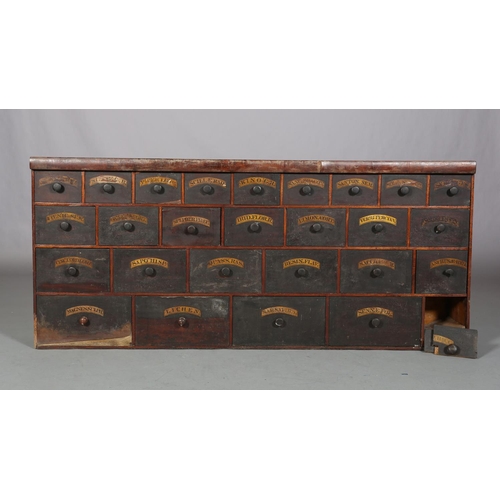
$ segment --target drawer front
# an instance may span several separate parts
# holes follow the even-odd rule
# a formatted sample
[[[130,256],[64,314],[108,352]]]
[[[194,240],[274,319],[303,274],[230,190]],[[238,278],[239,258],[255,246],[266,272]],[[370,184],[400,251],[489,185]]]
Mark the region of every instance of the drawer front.
[[[203,204],[207,205],[220,204],[230,204],[231,182],[231,174],[225,174],[203,173],[201,174],[185,174],[185,203],[190,204]]]
[[[102,172],[85,172],[85,201],[92,203],[131,203],[131,184],[132,174],[123,172],[116,173]]]
[[[285,174],[284,179],[284,203],[292,205],[328,205],[329,201],[329,188],[330,176],[326,174],[313,175],[307,174]]]
[[[162,221],[163,229],[163,245],[172,246],[220,246],[220,208],[164,208]]]
[[[245,205],[280,205],[280,174],[234,174],[234,203]]]
[[[422,299],[418,297],[335,297],[330,299],[330,325],[329,346],[348,346],[367,347],[371,346],[419,348],[421,344],[422,306]]]
[[[332,205],[378,205],[378,175],[332,175]]]
[[[321,297],[233,297],[233,345],[238,346],[302,346],[325,345],[325,298]]]
[[[258,250],[203,250],[191,249],[190,254],[190,292],[213,292],[217,293],[224,292],[236,293],[240,292],[257,293],[262,292],[262,252]]]
[[[341,293],[412,293],[412,268],[413,256],[411,251],[383,251],[361,250],[344,250],[341,254]]]
[[[181,173],[159,173],[149,172],[147,173],[137,173],[135,179],[136,199],[136,203],[142,203],[163,204],[168,203],[177,204],[181,203]]]
[[[66,245],[93,245],[96,243],[95,238],[95,207],[55,206],[35,206],[36,232],[36,244],[43,244]]]
[[[132,249],[115,249],[113,253],[114,259],[114,291],[119,292],[148,293],[174,292],[181,293],[186,292],[186,251],[174,249]]]
[[[82,177],[80,172],[52,171],[35,171],[35,202],[77,203],[82,203],[82,190],[81,181]]]
[[[393,246],[406,246],[407,236],[407,210],[401,209],[351,209],[349,215],[349,246],[372,246],[376,247]]]
[[[229,208],[225,210],[225,244],[228,246],[279,246],[283,245],[284,238],[283,233],[284,229],[283,224],[283,219],[284,213],[283,209],[273,208],[260,208],[256,209],[240,208]]]
[[[110,291],[110,267],[109,250],[99,249],[70,249],[36,248],[36,289],[40,292],[55,292],[94,293]]]
[[[321,250],[266,250],[266,280],[265,291],[271,293],[335,293],[337,289],[337,251]]]
[[[158,209],[154,207],[124,207],[99,207],[98,218],[99,216],[99,244],[119,246],[154,245],[158,245]]]
[[[467,286],[468,251],[417,251],[417,258],[416,293],[443,294],[466,294]]]
[[[469,206],[470,204],[471,192],[471,175],[431,175],[430,198],[430,205]]]
[[[297,209],[289,208],[287,211],[287,245],[292,246],[345,246],[345,223],[346,213],[345,209]]]
[[[412,209],[411,218],[411,246],[434,247],[464,247],[468,246],[469,238],[469,209]]]
[[[130,346],[132,341],[131,314],[131,297],[110,297],[77,295],[79,296],[37,296],[37,345],[86,346]]]
[[[144,297],[138,296],[136,300],[136,345],[141,346],[168,347],[221,347],[229,345],[229,299],[225,297],[206,297],[202,296],[192,297]]]
[[[427,175],[421,175],[403,176],[399,175],[383,175],[382,180],[381,205],[388,205],[421,206],[426,205],[427,181]]]

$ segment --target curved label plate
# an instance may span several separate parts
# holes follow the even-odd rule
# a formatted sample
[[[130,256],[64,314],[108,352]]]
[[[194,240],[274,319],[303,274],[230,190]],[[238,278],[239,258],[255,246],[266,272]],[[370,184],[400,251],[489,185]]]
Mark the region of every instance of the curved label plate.
[[[320,269],[321,264],[318,261],[310,259],[304,258],[294,258],[283,262],[283,269],[285,269],[294,266],[303,266],[301,265],[317,268],[315,269]]]
[[[184,224],[192,223],[204,225],[204,226],[209,227],[211,226],[211,222],[207,219],[202,217],[194,216],[185,216],[174,219],[172,222],[172,227],[173,227]]]
[[[140,266],[149,265],[154,265],[162,267],[166,269],[168,269],[169,265],[168,261],[162,259],[150,257],[146,257],[142,258],[136,259],[130,262],[130,268],[132,269]]]
[[[70,256],[66,257],[57,259],[54,263],[54,267],[59,267],[65,265],[80,265],[85,266],[91,268],[93,268],[93,262],[87,259],[75,256]]]
[[[259,184],[268,186],[274,189],[276,189],[277,184],[275,183],[277,182],[272,179],[271,179],[264,177],[247,177],[249,178],[242,179],[239,181],[238,186],[240,188],[250,185]]]
[[[353,186],[364,187],[373,190],[374,188],[374,183],[365,179],[357,178],[350,178],[352,179],[347,179],[340,181],[338,181],[336,185],[336,189],[340,189]]]
[[[207,264],[207,268],[211,268],[216,266],[225,265],[235,266],[237,267],[244,268],[244,262],[235,258],[223,257],[221,258],[217,258],[210,260]]]
[[[163,184],[176,188],[178,184],[176,179],[174,179],[167,177],[158,176],[154,177],[151,177],[145,178],[140,181],[139,186],[142,187],[147,186],[153,184]]]
[[[392,310],[387,309],[379,307],[367,307],[369,308],[364,308],[356,311],[356,314],[357,318],[362,317],[368,315],[382,315],[386,316],[390,318],[393,318],[394,314]]]
[[[168,308],[164,310],[164,317],[175,314],[189,314],[199,317],[203,316],[201,310],[190,306],[176,306],[174,307]]]
[[[300,226],[301,225],[308,223],[312,223],[321,222],[332,225],[334,226],[336,223],[335,218],[329,216],[317,214],[311,214],[313,215],[309,215],[298,218],[297,222]]]
[[[81,223],[81,224],[85,224],[85,218],[82,216],[74,213],[68,212],[59,212],[61,213],[57,213],[51,214],[46,216],[46,223],[50,223],[55,221],[64,220],[70,220]]]
[[[321,180],[313,178],[309,178],[303,177],[305,178],[302,178],[291,180],[287,183],[287,188],[290,189],[300,185],[310,185],[318,187],[322,189],[325,187],[325,182]]]
[[[381,214],[375,214],[371,215],[365,216],[359,219],[359,224],[360,226],[371,222],[382,222],[397,226],[397,218]]]
[[[120,222],[128,221],[132,220],[133,221],[139,222],[146,225],[148,224],[148,218],[139,214],[129,213],[123,213],[111,217],[110,220],[110,225]]]
[[[281,306],[273,306],[275,307],[271,307],[261,310],[261,316],[264,317],[273,314],[284,314],[296,317],[298,317],[298,310],[292,308]]]
[[[273,225],[273,218],[260,214],[245,214],[247,215],[243,215],[236,218],[236,225],[237,225],[248,222],[261,222],[269,225]]]
[[[392,261],[391,261],[384,259],[376,258],[372,258],[374,259],[366,259],[358,263],[358,269],[361,269],[366,267],[375,266],[382,266],[387,267],[391,269],[396,269],[396,264]]]
[[[210,184],[219,186],[223,188],[226,188],[227,184],[226,183],[223,179],[211,177],[203,177],[199,178],[193,179],[189,181],[188,186],[190,188],[192,188],[201,184]]]
[[[71,308],[66,309],[65,313],[66,317],[76,314],[85,313],[95,314],[100,316],[104,316],[104,310],[101,308],[94,306],[86,305],[82,305],[80,306],[75,306]]]
[[[102,176],[97,176],[90,179],[89,182],[89,186],[91,187],[97,184],[118,184],[123,186],[126,187],[128,183],[126,179],[117,176],[107,175],[100,175]]]

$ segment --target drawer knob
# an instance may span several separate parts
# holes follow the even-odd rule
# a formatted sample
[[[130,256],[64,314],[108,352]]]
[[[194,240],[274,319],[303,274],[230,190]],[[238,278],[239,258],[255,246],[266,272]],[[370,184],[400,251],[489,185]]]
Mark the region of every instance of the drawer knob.
[[[55,192],[60,193],[64,192],[64,186],[60,183],[57,182],[52,185],[52,188]]]
[[[376,268],[371,271],[371,276],[376,278],[382,276],[383,273],[381,269],[380,268]]]
[[[157,194],[163,194],[165,190],[163,186],[159,184],[155,184],[153,187],[153,192]]]
[[[316,223],[310,226],[312,227],[310,228],[311,232],[316,233],[320,232],[322,229],[322,225],[320,223]]]
[[[379,223],[378,223],[374,225],[373,225],[372,229],[374,233],[378,233],[382,232],[384,228],[383,224]]]
[[[187,327],[189,322],[188,322],[187,318],[183,317],[179,317],[177,320],[177,324],[181,327]]]
[[[300,194],[304,196],[312,195],[313,193],[313,188],[307,184],[300,189]]]
[[[67,273],[71,276],[75,277],[78,276],[79,272],[78,269],[72,266],[67,269]]]
[[[298,270],[297,268],[295,275],[298,277],[307,277],[308,273],[308,271],[304,268],[299,268]]]
[[[382,326],[382,322],[381,319],[377,318],[373,318],[370,322],[370,326],[373,328],[378,328]]]
[[[449,344],[451,345],[447,345],[444,349],[444,352],[448,355],[455,355],[459,353],[459,348],[458,346],[454,344]]]
[[[361,188],[358,186],[353,186],[349,189],[349,193],[352,197],[353,196],[357,195],[361,193]]]
[[[399,190],[398,192],[400,196],[405,196],[409,194],[410,192],[410,187],[406,186],[402,186]]]
[[[441,233],[445,231],[446,227],[444,224],[438,224],[434,229],[435,233],[437,234]]]
[[[154,277],[156,274],[156,270],[154,268],[150,267],[146,267],[144,271],[146,275],[150,277]]]
[[[249,231],[252,232],[256,233],[261,231],[261,226],[258,222],[254,222],[249,225]]]
[[[251,190],[251,194],[256,195],[261,195],[265,192],[264,191],[263,187],[259,185],[254,185]]]
[[[281,318],[276,318],[273,323],[274,326],[280,328],[285,326],[285,321],[284,319],[280,317]]]
[[[459,193],[459,188],[455,186],[452,186],[454,187],[449,188],[447,192],[447,193],[450,197],[455,196]]]
[[[210,185],[207,184],[202,187],[202,191],[204,194],[211,195],[214,193],[214,188]]]
[[[83,326],[88,326],[90,323],[90,321],[88,317],[84,316],[82,316],[79,320],[80,325]]]
[[[64,231],[66,232],[71,231],[72,227],[70,223],[66,221],[64,221],[60,223],[60,228]]]
[[[196,226],[192,225],[188,225],[190,226],[187,226],[186,231],[187,234],[194,235],[198,234],[198,230]]]
[[[451,269],[446,269],[443,273],[445,276],[450,277],[454,275],[454,270],[450,268]]]
[[[231,269],[227,267],[222,267],[224,268],[220,269],[219,273],[221,277],[230,277],[233,273]]]
[[[115,187],[113,185],[109,184],[104,184],[103,187],[103,191],[109,194],[113,194],[115,191]]]
[[[123,225],[123,229],[126,231],[130,232],[134,231],[135,227],[131,222],[125,222]]]

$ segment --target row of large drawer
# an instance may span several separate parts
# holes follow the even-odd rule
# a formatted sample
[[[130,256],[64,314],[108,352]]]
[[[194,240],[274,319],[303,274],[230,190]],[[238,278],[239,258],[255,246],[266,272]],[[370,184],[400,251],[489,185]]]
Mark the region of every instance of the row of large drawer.
[[[72,345],[131,345],[159,347],[221,347],[230,345],[230,303],[228,297],[165,297],[139,296],[135,298],[135,342],[132,341],[131,297],[55,296],[38,296],[37,301],[37,345]],[[336,297],[329,300],[328,346],[367,346],[419,348],[421,343],[422,313],[422,299],[418,297]],[[322,297],[264,297],[234,297],[232,311],[232,346],[326,346],[326,299]]]
[[[445,247],[450,246],[467,247],[469,239],[469,209],[355,209],[341,209],[225,208],[224,213],[224,232],[223,243],[227,246],[283,246],[285,238],[289,246],[344,246],[346,239],[346,217],[349,225],[348,242],[349,246],[407,246],[408,210],[410,210],[410,246]],[[133,206],[118,206],[114,207],[97,207],[99,245],[129,246],[158,245],[160,241],[167,246],[219,246],[221,242],[221,208],[201,208],[175,207],[162,209],[162,231],[159,235],[159,209],[155,207]],[[96,207],[35,206],[36,244],[73,245],[96,245]]]
[[[132,199],[132,175],[135,175],[135,202],[140,203],[168,203],[179,204],[182,200],[182,178],[180,173],[125,173],[85,172],[85,199],[82,201],[81,173],[61,172],[35,172],[35,202],[98,203],[130,203]],[[234,204],[267,205],[279,205],[281,200],[281,174],[253,174],[185,173],[184,178],[184,203],[211,205],[229,204],[231,200],[231,186],[234,185]],[[283,204],[322,205],[378,205],[379,175],[308,174],[283,174]],[[386,205],[425,206],[427,198],[427,175],[382,175],[381,204]],[[471,175],[431,175],[430,205],[442,205],[470,206]],[[330,182],[332,194],[330,199]]]
[[[188,270],[186,249],[113,249],[113,290],[110,284],[110,251],[106,249],[53,249],[37,248],[36,253],[36,288],[38,292],[60,292],[97,293],[111,291],[125,293],[262,293],[390,293],[412,293],[413,251],[341,250],[341,267],[338,263],[338,252],[327,250],[265,250],[265,284],[262,283],[262,250],[218,250],[190,249]],[[440,251],[418,250],[416,266],[416,293],[429,294],[466,294],[468,251]],[[340,271],[340,291],[336,280]]]

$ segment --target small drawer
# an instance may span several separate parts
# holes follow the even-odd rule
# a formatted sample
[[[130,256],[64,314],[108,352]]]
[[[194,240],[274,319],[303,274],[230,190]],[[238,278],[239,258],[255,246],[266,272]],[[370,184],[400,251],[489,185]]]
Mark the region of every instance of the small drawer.
[[[287,211],[287,246],[345,246],[345,223],[346,213],[345,209],[300,209],[289,208]]]
[[[220,246],[220,208],[182,208],[164,208],[162,221],[163,229],[162,241],[164,246]]]
[[[110,269],[109,250],[99,249],[72,249],[36,248],[36,291],[41,292],[53,292],[62,293],[67,292],[86,293],[110,292]]]
[[[326,174],[313,175],[307,174],[285,174],[284,179],[284,203],[291,205],[328,205],[329,201],[329,188],[330,176]]]
[[[257,293],[262,291],[261,277],[262,273],[262,252],[258,250],[203,250],[191,249],[190,254],[190,292],[223,292],[236,293],[240,292]]]
[[[280,174],[234,174],[234,203],[240,205],[280,205]]]
[[[325,344],[325,297],[233,297],[233,345],[238,346],[309,346]]]
[[[430,205],[443,206],[470,206],[471,190],[471,175],[431,175],[430,198]]]
[[[181,173],[150,173],[137,173],[135,179],[136,203],[167,204],[181,204]]]
[[[411,251],[344,250],[341,254],[341,293],[412,293],[412,266],[413,258]]]
[[[123,206],[121,207],[99,207],[98,218],[99,216],[99,244],[117,246],[158,245],[158,209],[155,207]]]
[[[52,296],[38,296],[36,300],[37,314],[36,337],[37,346],[59,346],[72,347],[99,346],[110,347],[129,346],[132,342],[131,313],[131,297],[111,297],[76,295],[72,296]]]
[[[181,293],[186,292],[186,250],[165,249],[115,249],[113,253],[114,261],[114,292],[150,293],[174,292]]]
[[[349,246],[371,247],[406,246],[407,236],[407,210],[403,209],[350,209],[349,218]]]
[[[185,176],[185,204],[202,204],[207,205],[230,204],[231,174],[210,174],[206,173],[198,174],[187,174]]]
[[[464,247],[468,246],[469,240],[469,209],[412,209],[411,216],[411,246],[418,247]]]
[[[36,233],[36,244],[73,245],[95,245],[95,207],[55,206],[35,206]]]
[[[77,203],[82,203],[82,188],[81,181],[82,177],[80,172],[52,171],[35,171],[35,202]]]
[[[332,176],[332,205],[378,205],[378,175],[338,175],[336,174]]]
[[[337,289],[337,251],[323,250],[266,250],[266,280],[265,291],[269,293],[335,293]]]
[[[203,296],[189,297],[159,297],[151,296],[145,297],[137,296],[136,301],[136,345],[141,346],[180,348],[185,347],[221,347],[229,345],[229,297],[207,297]]]
[[[384,205],[422,206],[426,206],[427,180],[427,175],[421,175],[405,176],[397,175],[382,175],[382,181],[381,204]]]
[[[132,174],[123,172],[112,174],[105,172],[85,172],[85,201],[89,203],[131,203],[131,184]]]
[[[416,292],[426,294],[466,294],[467,287],[468,265],[468,251],[417,251],[417,259]]]
[[[284,214],[283,209],[275,208],[258,208],[254,209],[244,208],[229,208],[225,210],[225,244],[228,246],[279,246],[283,245],[284,235],[283,218]]]
[[[369,347],[374,346],[408,348],[420,348],[421,342],[422,314],[422,299],[418,297],[334,297],[330,299],[330,326],[329,345],[337,346]]]

